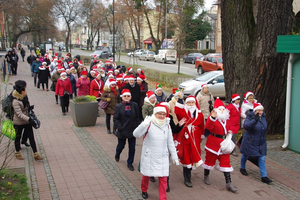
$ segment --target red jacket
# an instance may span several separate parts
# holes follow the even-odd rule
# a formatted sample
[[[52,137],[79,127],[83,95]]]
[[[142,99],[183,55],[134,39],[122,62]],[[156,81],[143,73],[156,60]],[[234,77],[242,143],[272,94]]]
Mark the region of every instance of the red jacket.
[[[57,81],[57,82],[55,90],[55,95],[64,96],[64,91],[68,91],[71,95],[72,94],[72,90],[71,83],[69,78],[67,78],[64,80],[63,81],[60,77]]]
[[[237,134],[240,128],[240,122],[241,110],[241,106],[239,106],[239,109],[235,109],[237,108],[232,104],[231,104],[226,107],[230,112],[230,117],[228,121],[227,121],[229,128],[233,133],[233,134]]]
[[[99,80],[96,78],[91,82],[90,87],[90,94],[91,96],[95,96],[96,98],[100,98],[103,92],[103,88],[104,86],[102,80]]]
[[[81,78],[78,78],[76,85],[76,86],[78,89],[78,96],[85,96],[90,94],[90,80],[87,76],[87,78],[79,77]]]

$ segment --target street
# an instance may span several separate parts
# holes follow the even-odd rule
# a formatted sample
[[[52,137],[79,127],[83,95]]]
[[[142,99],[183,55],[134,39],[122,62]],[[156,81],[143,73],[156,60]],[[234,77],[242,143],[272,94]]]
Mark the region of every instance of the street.
[[[153,69],[167,72],[172,73],[177,73],[178,71],[178,63],[174,64],[173,63],[169,63],[163,64],[165,63],[160,63],[152,61],[141,61],[136,58],[134,58],[130,57],[121,55],[120,57],[120,61],[126,63],[131,64],[134,62],[136,64],[149,68]],[[192,76],[194,77],[198,75],[196,69],[195,70],[195,65],[187,63],[183,63],[181,60],[180,65],[180,73]],[[93,52],[75,49],[72,49],[71,52],[73,56],[77,55],[91,56],[89,55]],[[116,54],[115,60],[118,61],[119,56],[120,55]]]

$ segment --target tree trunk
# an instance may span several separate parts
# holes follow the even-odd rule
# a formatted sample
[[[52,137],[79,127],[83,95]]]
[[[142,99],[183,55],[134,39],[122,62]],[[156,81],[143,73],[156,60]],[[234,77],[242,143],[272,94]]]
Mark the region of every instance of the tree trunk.
[[[275,0],[271,1],[255,0],[226,0],[221,0],[221,7],[222,37],[222,50],[224,70],[225,84],[227,98],[236,93],[242,95],[247,91],[253,91],[257,100],[264,106],[268,124],[268,134],[282,134],[284,130],[285,100],[288,54],[276,54],[276,49],[277,35],[283,35],[287,34],[291,31],[292,15],[292,0]]]

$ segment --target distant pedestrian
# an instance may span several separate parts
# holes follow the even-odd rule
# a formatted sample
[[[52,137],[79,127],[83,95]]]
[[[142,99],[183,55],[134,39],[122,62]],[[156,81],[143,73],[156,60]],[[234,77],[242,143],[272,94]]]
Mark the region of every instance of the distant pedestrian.
[[[54,91],[56,90],[56,86],[57,82],[60,77],[60,72],[65,70],[64,69],[64,68],[60,66],[59,67],[58,65],[57,70],[51,77],[51,79],[53,86]],[[56,105],[57,103],[58,105],[58,94],[55,94]]]
[[[39,57],[36,57],[36,60],[32,62],[31,69],[31,73],[34,78],[34,84],[35,88],[37,84],[36,80],[37,82],[38,71],[39,73],[39,67],[42,66],[42,62],[41,62]]]
[[[36,58],[33,53],[34,52],[30,52],[30,54],[27,58],[27,62],[31,67],[31,65],[33,62],[34,60],[35,62]]]
[[[57,81],[55,93],[57,95],[59,95],[60,99],[60,103],[62,110],[62,115],[66,115],[66,111],[67,113],[69,109],[69,100],[70,96],[72,93],[71,83],[69,77],[68,79],[66,72],[61,70],[60,77]]]
[[[37,88],[40,88],[40,83],[42,86],[43,91],[45,90],[44,83],[46,87],[46,91],[49,91],[48,86],[48,82],[49,78],[51,78],[50,74],[49,67],[45,61],[44,63],[43,61],[42,66],[39,67],[38,78],[38,83]]]
[[[11,71],[11,51],[8,51],[6,55],[5,54],[5,59],[6,61],[9,74],[10,76],[12,72]]]
[[[76,80],[72,73],[71,74],[71,70],[70,69],[66,69],[67,76],[70,80],[72,90],[72,94],[70,94],[70,98],[72,99],[73,98],[73,94],[74,94],[76,98],[77,95]]]
[[[23,62],[24,62],[24,58],[26,54],[26,52],[25,51],[22,47],[20,53],[21,54]]]
[[[12,61],[10,61],[12,73],[12,75],[17,75],[17,70],[19,58],[17,54],[16,54],[14,50],[11,52],[10,60]]]
[[[128,146],[129,151],[128,152],[127,167],[128,167],[130,171],[134,171],[134,169],[133,165],[135,153],[136,139],[133,135],[133,132],[140,122],[139,112],[138,105],[134,102],[131,101],[131,95],[129,90],[128,89],[124,89],[121,95],[122,99],[121,103],[117,104],[114,110],[114,115],[113,117],[114,125],[116,129],[117,130],[116,135],[118,138],[118,145],[117,143],[115,158],[116,162],[118,162],[120,158],[120,154],[121,154],[125,146],[126,142],[127,139],[129,148]]]
[[[81,72],[81,76],[77,81],[76,86],[78,89],[78,96],[85,96],[90,94],[90,79],[86,76],[88,75],[87,71],[83,71]]]
[[[162,90],[161,84],[157,83],[156,82],[156,87],[155,92],[156,98],[159,103],[162,102],[166,102],[167,98],[167,97],[163,91]]]

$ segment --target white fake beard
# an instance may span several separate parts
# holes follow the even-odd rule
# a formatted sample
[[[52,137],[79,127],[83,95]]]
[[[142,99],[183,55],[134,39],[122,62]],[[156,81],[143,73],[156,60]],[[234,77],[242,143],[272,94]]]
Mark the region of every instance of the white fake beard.
[[[217,114],[216,119],[223,121],[225,121],[229,119],[229,110],[227,109],[225,109],[223,113],[219,113],[221,112],[217,109],[214,110],[218,113]]]
[[[192,117],[194,117],[193,114],[194,113],[196,109],[196,105],[190,106],[189,107],[186,103],[185,107],[190,113]]]

